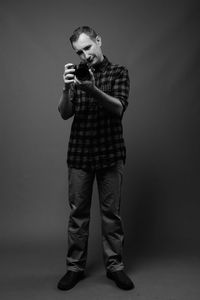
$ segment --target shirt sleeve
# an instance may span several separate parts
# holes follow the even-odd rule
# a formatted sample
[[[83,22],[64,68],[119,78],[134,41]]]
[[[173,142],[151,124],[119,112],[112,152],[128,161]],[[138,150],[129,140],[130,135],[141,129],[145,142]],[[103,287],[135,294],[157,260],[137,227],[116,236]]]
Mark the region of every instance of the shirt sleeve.
[[[118,99],[119,99],[122,104],[123,108],[123,112],[125,111],[128,105],[128,100],[130,88],[130,81],[128,71],[125,67],[119,67],[119,69],[114,78],[112,88],[112,96]]]

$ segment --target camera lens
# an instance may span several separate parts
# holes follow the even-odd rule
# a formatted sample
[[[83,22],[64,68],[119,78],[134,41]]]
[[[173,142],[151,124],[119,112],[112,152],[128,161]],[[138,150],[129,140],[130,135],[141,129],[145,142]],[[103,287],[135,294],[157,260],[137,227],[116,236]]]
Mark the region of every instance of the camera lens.
[[[85,64],[80,64],[77,68],[76,66],[75,76],[76,76],[78,80],[83,81],[85,81],[90,80],[91,76],[91,74],[90,74],[88,66]]]

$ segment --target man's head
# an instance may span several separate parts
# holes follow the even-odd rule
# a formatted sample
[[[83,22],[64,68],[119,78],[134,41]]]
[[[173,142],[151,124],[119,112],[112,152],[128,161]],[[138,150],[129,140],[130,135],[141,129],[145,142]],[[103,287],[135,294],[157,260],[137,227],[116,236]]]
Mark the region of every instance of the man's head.
[[[80,27],[75,30],[70,38],[70,42],[71,42],[73,48],[79,56],[82,62],[86,62],[91,66],[100,63],[103,59],[103,55],[101,47],[102,43],[101,41],[101,37],[91,28],[87,26],[84,26]]]

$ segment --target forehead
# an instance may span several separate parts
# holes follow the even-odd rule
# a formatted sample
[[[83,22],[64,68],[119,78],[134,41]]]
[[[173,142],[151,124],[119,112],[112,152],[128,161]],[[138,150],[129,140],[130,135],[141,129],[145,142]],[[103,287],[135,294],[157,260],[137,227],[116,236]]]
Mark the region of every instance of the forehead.
[[[78,50],[85,47],[85,46],[90,45],[95,43],[94,40],[93,40],[87,35],[85,33],[81,33],[78,39],[76,40],[78,41],[73,42],[73,47],[77,50]]]

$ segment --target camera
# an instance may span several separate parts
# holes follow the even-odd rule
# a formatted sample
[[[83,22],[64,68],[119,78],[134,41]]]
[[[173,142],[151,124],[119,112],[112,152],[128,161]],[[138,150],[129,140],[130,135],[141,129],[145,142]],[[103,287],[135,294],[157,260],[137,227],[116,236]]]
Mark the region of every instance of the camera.
[[[74,69],[75,67],[75,72],[74,74],[77,78],[78,80],[83,81],[89,81],[91,79],[91,75],[89,71],[88,65],[84,63],[80,63],[77,67],[75,64]]]

